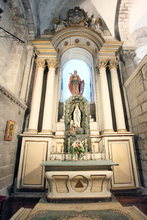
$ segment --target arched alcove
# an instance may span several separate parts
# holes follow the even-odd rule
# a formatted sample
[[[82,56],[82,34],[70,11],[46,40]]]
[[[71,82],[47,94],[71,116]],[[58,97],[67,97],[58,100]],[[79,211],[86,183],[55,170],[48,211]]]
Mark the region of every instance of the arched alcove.
[[[60,88],[59,101],[60,99],[59,106],[58,119],[60,119],[63,115],[63,104],[71,95],[71,94],[68,87],[70,75],[73,74],[74,70],[77,70],[79,77],[80,75],[81,80],[84,80],[84,85],[85,83],[83,95],[87,100],[90,104],[90,107],[93,112],[91,112],[91,115],[95,115],[95,97],[94,98],[95,90],[95,86],[93,62],[93,57],[91,53],[87,50],[79,47],[74,47],[76,48],[71,48],[67,50],[63,53],[61,57],[60,64],[61,68],[60,69]]]
[[[84,90],[83,95],[90,103],[91,101],[91,89],[92,91],[91,84],[91,69],[87,64],[87,63],[80,59],[71,59],[64,64],[62,74],[61,85],[62,83],[61,90],[62,90],[61,95],[61,101],[65,102],[71,95],[71,94],[68,87],[69,81],[69,77],[70,79],[71,74],[73,74],[74,70],[77,70],[77,72],[81,80],[84,80]]]
[[[72,74],[74,70],[77,70],[80,77],[85,82],[85,86],[83,95],[89,102],[93,102],[94,96],[93,98],[94,91],[93,93],[94,87],[94,83],[93,76],[94,78],[93,67],[93,58],[91,54],[86,50],[85,49],[76,47],[77,48],[72,48],[68,50],[62,55],[61,60],[61,95],[60,100],[64,101],[63,102],[67,100],[70,96],[71,95],[68,88],[68,83],[70,75],[71,72]]]

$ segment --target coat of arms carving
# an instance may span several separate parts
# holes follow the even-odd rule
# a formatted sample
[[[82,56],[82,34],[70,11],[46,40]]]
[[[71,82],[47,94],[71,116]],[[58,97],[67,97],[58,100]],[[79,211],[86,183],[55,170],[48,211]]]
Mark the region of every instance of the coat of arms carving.
[[[82,26],[83,24],[83,27],[86,23],[88,17],[86,12],[82,9],[78,8],[80,7],[75,7],[74,9],[70,9],[67,14],[67,20],[69,24],[69,25],[73,26],[77,25],[75,26]]]

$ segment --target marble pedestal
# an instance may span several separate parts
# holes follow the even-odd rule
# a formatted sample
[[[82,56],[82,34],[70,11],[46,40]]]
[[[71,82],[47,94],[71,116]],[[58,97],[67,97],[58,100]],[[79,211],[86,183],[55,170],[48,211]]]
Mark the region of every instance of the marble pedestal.
[[[48,189],[47,198],[50,199],[74,198],[110,198],[111,194],[110,190],[111,188],[110,181],[113,173],[110,167],[118,165],[110,160],[91,160],[87,161],[46,161],[41,164],[45,167],[45,175],[48,182]]]

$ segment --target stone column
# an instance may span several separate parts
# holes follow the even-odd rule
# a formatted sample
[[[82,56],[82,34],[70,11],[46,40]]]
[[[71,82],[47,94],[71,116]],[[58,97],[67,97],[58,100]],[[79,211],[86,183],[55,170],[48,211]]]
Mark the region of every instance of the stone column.
[[[120,89],[118,76],[117,69],[118,62],[116,61],[110,61],[109,67],[111,72],[112,89],[114,104],[115,113],[116,119],[117,131],[119,132],[126,131],[126,127],[124,115],[122,100]]]
[[[44,111],[43,116],[42,131],[43,133],[47,133],[51,134],[52,133],[53,123],[53,110],[54,96],[55,92],[54,94],[55,75],[55,72],[57,64],[57,63],[55,59],[51,59],[47,60],[49,70],[47,76],[47,80],[46,91],[45,98]]]
[[[114,132],[113,131],[112,115],[111,108],[110,99],[108,85],[107,77],[106,72],[107,61],[103,60],[105,61],[100,61],[99,64],[100,77],[101,87],[102,106],[103,108],[103,125],[104,133]]]
[[[28,131],[31,132],[37,132],[38,124],[39,115],[40,107],[41,98],[42,90],[43,76],[45,64],[45,60],[41,58],[37,58],[36,63],[36,70],[34,84],[32,99],[31,106],[31,110],[29,124]]]

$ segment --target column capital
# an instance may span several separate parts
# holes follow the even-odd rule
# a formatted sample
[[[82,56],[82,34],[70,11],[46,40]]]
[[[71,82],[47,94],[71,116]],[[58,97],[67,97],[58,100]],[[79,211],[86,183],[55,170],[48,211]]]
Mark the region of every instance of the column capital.
[[[98,65],[99,68],[106,68],[107,66],[108,61],[106,60],[99,60]]]
[[[116,60],[110,60],[109,65],[109,69],[111,69],[115,68],[116,69],[118,65],[118,61]]]
[[[36,65],[37,67],[41,67],[44,68],[45,66],[45,59],[41,58],[37,58],[36,61]]]
[[[47,66],[50,68],[56,68],[57,66],[57,60],[54,58],[49,59],[45,60],[47,61]]]

